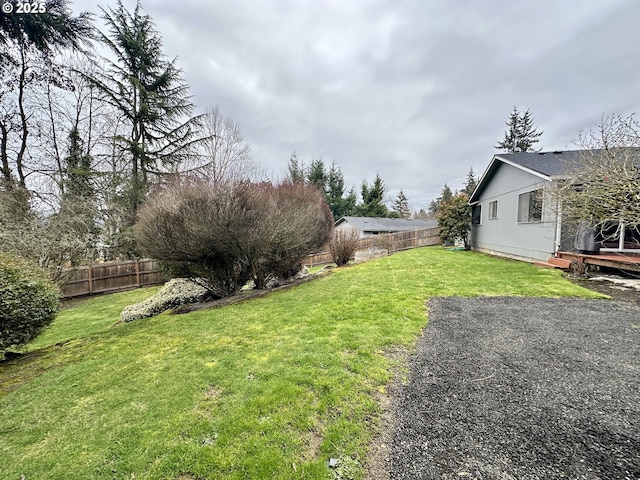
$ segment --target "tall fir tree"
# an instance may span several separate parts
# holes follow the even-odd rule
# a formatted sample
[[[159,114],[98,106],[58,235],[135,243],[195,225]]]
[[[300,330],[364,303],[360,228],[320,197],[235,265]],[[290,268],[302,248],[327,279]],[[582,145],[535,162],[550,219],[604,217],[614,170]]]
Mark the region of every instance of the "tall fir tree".
[[[495,147],[496,149],[511,153],[522,152],[532,152],[536,151],[534,145],[539,142],[539,138],[543,133],[541,130],[539,133],[533,124],[533,117],[529,110],[521,112],[515,106],[513,110],[509,115],[508,119],[506,123],[507,127],[504,138]]]
[[[130,134],[116,137],[129,161],[129,191],[128,222],[132,225],[136,213],[153,179],[164,172],[178,170],[181,162],[196,155],[194,147],[205,139],[199,137],[202,116],[191,117],[194,108],[188,90],[188,86],[181,78],[182,73],[176,64],[176,59],[168,60],[162,52],[162,40],[151,17],[143,12],[139,1],[133,13],[126,10],[122,3],[118,0],[116,8],[101,8],[108,32],[99,34],[100,41],[112,52],[114,60],[106,59],[107,70],[93,78],[93,82],[128,123]]]
[[[445,183],[444,187],[442,188],[440,196],[431,202],[429,208],[429,213],[433,214],[437,214],[444,203],[451,201],[453,194],[449,186]]]
[[[392,209],[399,218],[405,219],[409,219],[411,216],[411,211],[409,206],[408,199],[401,189],[393,204]]]
[[[294,183],[304,183],[306,175],[305,174],[305,167],[303,162],[299,158],[295,150],[291,154],[288,165],[288,180]]]
[[[345,191],[344,178],[340,167],[333,161],[327,175],[326,194],[329,206],[336,220],[342,217],[353,213],[356,203],[356,196],[355,191],[351,190],[345,198]]]
[[[361,188],[362,204],[357,206],[356,211],[358,215],[368,217],[388,217],[389,213],[384,201],[384,183],[379,175],[376,175],[374,182],[370,187],[365,180]]]
[[[478,182],[472,167],[471,167],[467,175],[464,189],[462,190],[470,197],[475,190]]]
[[[321,190],[324,194],[326,188],[327,180],[327,175],[325,169],[324,162],[320,159],[314,159],[311,163],[308,170],[306,174],[307,183],[315,186]]]

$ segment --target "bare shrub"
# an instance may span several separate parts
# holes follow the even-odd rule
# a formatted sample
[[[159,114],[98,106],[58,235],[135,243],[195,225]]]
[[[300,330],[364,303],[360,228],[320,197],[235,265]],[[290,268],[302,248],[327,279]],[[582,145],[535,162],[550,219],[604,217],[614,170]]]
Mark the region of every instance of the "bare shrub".
[[[252,224],[258,216],[255,207],[243,204],[245,196],[239,194],[241,186],[226,187],[190,179],[181,179],[157,189],[147,200],[138,213],[138,220],[134,228],[134,234],[139,246],[145,254],[162,261],[172,276],[194,278],[213,294],[222,297],[234,294],[251,278],[251,265],[249,247],[253,231],[244,224]]]
[[[256,243],[260,248],[260,255],[257,255],[253,271],[254,281],[258,288],[263,288],[271,277],[287,278],[299,272],[302,267],[302,261],[305,256],[318,250],[329,240],[333,225],[333,217],[322,192],[314,186],[288,182],[276,185],[267,182],[255,185],[254,190],[259,202],[264,207],[264,216],[257,226],[257,230],[260,234],[260,240]]]
[[[145,254],[163,261],[171,275],[194,279],[214,295],[222,297],[237,293],[246,282],[253,278],[258,288],[263,288],[272,276],[282,276],[292,272],[305,256],[314,251],[326,242],[331,231],[333,218],[324,198],[317,189],[305,185],[240,182],[236,183],[216,183],[200,180],[180,179],[154,192],[140,210],[134,232],[139,245]]]
[[[347,264],[354,255],[358,246],[359,240],[359,234],[357,230],[352,229],[334,231],[333,237],[329,245],[330,252],[333,260],[337,266],[342,266]]]

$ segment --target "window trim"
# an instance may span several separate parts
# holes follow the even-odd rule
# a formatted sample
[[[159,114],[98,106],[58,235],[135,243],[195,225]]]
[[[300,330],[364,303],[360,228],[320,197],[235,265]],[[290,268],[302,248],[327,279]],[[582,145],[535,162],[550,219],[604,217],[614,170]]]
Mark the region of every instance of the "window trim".
[[[543,188],[538,188],[533,190],[528,191],[518,194],[517,211],[517,224],[530,224],[543,223],[544,219],[544,195]],[[532,212],[532,208],[531,204],[532,194],[536,194],[536,192],[539,196],[539,219],[536,219],[533,215],[535,211]],[[521,200],[524,195],[528,195],[527,218],[521,221]]]
[[[494,200],[489,202],[488,210],[488,214],[487,217],[489,220],[498,219],[498,200]]]
[[[471,224],[474,225],[482,225],[482,211],[481,204],[479,203],[472,206]],[[476,216],[476,212],[477,210],[477,214]]]

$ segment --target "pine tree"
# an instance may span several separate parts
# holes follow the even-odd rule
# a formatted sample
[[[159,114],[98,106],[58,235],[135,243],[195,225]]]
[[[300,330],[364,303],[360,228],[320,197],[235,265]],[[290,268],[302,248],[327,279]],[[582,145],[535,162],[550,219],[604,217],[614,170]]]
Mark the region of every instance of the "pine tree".
[[[511,153],[520,152],[535,152],[534,145],[539,142],[539,138],[543,132],[538,132],[533,123],[533,117],[529,110],[520,113],[516,106],[510,114],[506,124],[508,128],[505,134],[504,139],[495,146],[496,149]]]
[[[417,212],[414,212],[413,217],[414,219],[429,220],[434,219],[434,215],[433,213],[429,213],[422,208]]]
[[[411,216],[411,212],[409,206],[408,200],[406,196],[401,189],[393,204],[392,209],[398,216],[400,218],[405,219],[409,219]]]

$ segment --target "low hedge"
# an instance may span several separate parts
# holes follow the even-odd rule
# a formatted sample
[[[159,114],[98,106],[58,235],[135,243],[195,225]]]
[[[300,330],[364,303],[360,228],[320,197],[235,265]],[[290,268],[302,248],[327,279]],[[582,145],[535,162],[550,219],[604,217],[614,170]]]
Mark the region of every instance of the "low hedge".
[[[10,347],[22,345],[33,339],[48,325],[53,321],[59,309],[59,303],[60,291],[50,279],[46,272],[30,262],[19,257],[5,253],[0,253],[0,358],[4,357],[4,351]]]

